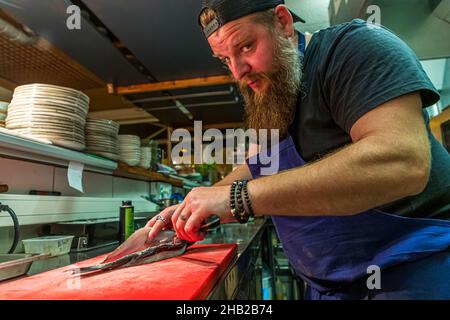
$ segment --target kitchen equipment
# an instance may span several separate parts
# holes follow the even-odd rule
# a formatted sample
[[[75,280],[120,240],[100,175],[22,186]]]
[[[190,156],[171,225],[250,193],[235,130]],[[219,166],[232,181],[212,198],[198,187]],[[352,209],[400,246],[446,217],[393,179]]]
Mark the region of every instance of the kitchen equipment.
[[[72,241],[74,237],[73,235],[64,235],[62,236],[47,236],[34,238],[30,239],[26,239],[22,240],[24,245],[25,253],[40,253],[49,254],[55,256],[65,254],[69,252],[71,247]]]
[[[0,254],[0,281],[1,281],[16,277],[26,274],[29,270],[31,265],[34,261],[40,260],[49,257],[45,254],[34,255],[30,254]]]
[[[8,185],[0,185],[0,193],[4,193],[8,192]]]

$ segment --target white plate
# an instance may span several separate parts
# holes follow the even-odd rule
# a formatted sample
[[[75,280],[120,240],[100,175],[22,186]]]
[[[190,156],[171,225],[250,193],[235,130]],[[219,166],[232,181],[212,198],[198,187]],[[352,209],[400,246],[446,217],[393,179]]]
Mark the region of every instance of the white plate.
[[[121,144],[119,143],[118,145],[125,150],[139,150],[140,152],[140,147],[139,145],[135,145],[125,144],[127,145]]]
[[[82,151],[85,149],[85,145],[83,143],[72,141],[67,140],[63,140],[51,139],[52,143],[56,144],[56,145],[71,149],[77,150],[78,151]]]
[[[8,114],[20,114],[27,115],[37,113],[45,113],[50,115],[53,113],[63,113],[69,115],[74,115],[83,119],[84,123],[86,118],[85,113],[81,112],[77,109],[71,108],[62,108],[57,106],[29,105],[24,106],[14,106]]]
[[[68,128],[66,127],[72,128],[74,127],[81,130],[84,130],[83,125],[77,122],[69,121],[59,121],[52,119],[19,119],[11,117],[9,119],[8,117],[8,122],[12,125],[21,125],[38,126],[42,125],[47,126],[59,127]]]
[[[89,97],[85,94],[82,92],[78,90],[66,87],[53,85],[43,84],[35,83],[37,84],[32,84],[19,86],[15,88],[14,92],[25,92],[29,91],[40,92],[46,93],[44,92],[52,92],[70,95],[72,96],[79,97],[89,102]]]
[[[138,158],[140,161],[140,154],[138,154],[124,153],[120,152],[120,155],[127,158]]]
[[[131,135],[118,135],[119,140],[126,142],[133,141],[139,141],[140,143],[140,137]]]
[[[54,103],[47,101],[42,101],[34,100],[32,101],[13,101],[11,105],[11,110],[23,110],[23,109],[27,110],[36,108],[45,111],[47,109],[51,110],[58,109],[61,111],[70,112],[75,112],[81,115],[85,118],[88,112],[88,110],[76,104],[72,105],[60,103]]]
[[[77,105],[66,105],[55,103],[44,102],[38,101],[30,101],[24,102],[18,101],[20,102],[12,102],[11,105],[11,109],[9,109],[9,111],[14,110],[28,110],[33,108],[44,109],[49,109],[53,110],[55,108],[59,109],[63,111],[68,111],[72,112],[74,111],[78,113],[83,115],[84,118],[86,118],[87,112],[86,110],[82,108]]]
[[[33,132],[25,130],[15,129],[11,129],[11,131],[21,134],[30,135],[45,139],[52,141],[55,140],[64,140],[73,141],[84,144],[85,145],[84,141],[80,136],[76,135],[66,135],[58,134],[43,132]]]
[[[120,127],[119,123],[115,122],[111,120],[103,119],[96,119],[88,118],[88,124],[91,124],[95,126],[101,126],[117,128],[117,129]]]
[[[86,140],[90,145],[105,146],[114,148],[119,149],[117,145],[115,143],[107,141],[107,140],[101,142],[94,140],[96,141],[91,140],[87,138],[85,138]]]
[[[78,98],[74,98],[66,96],[47,95],[35,94],[15,94],[13,97],[12,102],[18,102],[29,103],[39,101],[48,101],[53,104],[55,103],[59,104],[59,103],[75,105],[82,107],[83,109],[87,109],[89,105],[83,100]]]
[[[47,123],[48,124],[40,123],[16,123],[8,121],[7,125],[9,129],[33,129],[46,130],[48,129],[53,130],[57,130],[60,132],[75,132],[79,134],[83,134],[84,133],[83,129],[72,125],[62,126],[64,125],[54,125]]]
[[[108,150],[108,152],[118,153],[119,155],[120,151],[117,148],[109,146],[100,145],[96,145],[90,144],[90,143],[86,141],[85,144],[86,142],[87,147],[93,150],[104,150],[102,151]]]
[[[103,141],[105,140],[113,142],[117,144],[118,144],[117,138],[109,135],[102,135],[97,133],[97,134],[90,133],[87,129],[86,131],[86,137],[90,139],[95,140]]]
[[[118,143],[119,141],[118,145],[124,148],[131,149],[139,149],[140,151],[140,141],[139,143],[135,142],[137,143],[122,143],[119,139]]]
[[[41,118],[51,118],[62,121],[63,120],[71,120],[77,122],[83,126],[85,123],[85,119],[77,114],[58,111],[51,112],[45,111],[33,110],[22,112],[15,112],[9,113],[7,118],[25,119],[34,119],[34,117]]]
[[[113,149],[118,151],[116,152],[119,152],[119,148],[114,144],[103,143],[93,142],[87,139],[86,140],[86,144],[92,147],[104,148],[108,148]]]
[[[85,127],[86,134],[93,137],[100,137],[104,139],[112,139],[118,142],[117,139],[117,133],[114,131],[105,130],[99,131],[101,130],[95,131],[91,130]]]
[[[38,131],[47,131],[57,133],[66,134],[71,133],[69,134],[76,133],[80,135],[84,137],[83,138],[84,140],[85,136],[83,129],[77,128],[73,126],[70,128],[66,128],[47,126],[27,126],[29,127],[19,128],[23,130]]]

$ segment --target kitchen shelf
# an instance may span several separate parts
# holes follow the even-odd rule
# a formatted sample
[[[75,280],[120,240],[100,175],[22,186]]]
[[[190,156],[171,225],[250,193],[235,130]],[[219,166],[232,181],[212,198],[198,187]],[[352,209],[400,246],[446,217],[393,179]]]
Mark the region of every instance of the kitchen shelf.
[[[85,165],[84,169],[88,171],[97,172],[115,176],[150,182],[165,182],[177,187],[181,187],[190,188],[194,187],[193,183],[181,177],[167,176],[161,173],[153,172],[143,168],[130,166],[122,162],[116,162],[94,155],[71,150],[29,138],[17,135],[5,129],[0,129],[0,156],[5,156],[18,159],[22,159],[42,163],[67,167],[71,161],[81,163]]]
[[[5,128],[0,131],[0,155],[39,162],[41,163],[57,165],[67,167],[71,161],[81,163],[85,165],[85,170],[110,174],[117,168],[117,163],[113,161],[93,155],[71,150],[53,145],[29,139],[10,133]]]
[[[177,187],[183,187],[184,184],[182,179],[177,179],[165,176],[165,175],[157,172],[153,172],[143,168],[130,166],[122,162],[118,162],[118,167],[113,173],[115,176],[153,182],[165,182]]]

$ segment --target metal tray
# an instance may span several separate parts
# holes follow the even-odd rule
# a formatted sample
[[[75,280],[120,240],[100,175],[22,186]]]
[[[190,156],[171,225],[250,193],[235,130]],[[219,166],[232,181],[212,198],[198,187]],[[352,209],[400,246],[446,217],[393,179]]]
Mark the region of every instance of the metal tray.
[[[34,261],[46,258],[50,255],[46,254],[40,254],[36,255],[28,254],[0,254],[0,281],[6,280],[26,274]]]

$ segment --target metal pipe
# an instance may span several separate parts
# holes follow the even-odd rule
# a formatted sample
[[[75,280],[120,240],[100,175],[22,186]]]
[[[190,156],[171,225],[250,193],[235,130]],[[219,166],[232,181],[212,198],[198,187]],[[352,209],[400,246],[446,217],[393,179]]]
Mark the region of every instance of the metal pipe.
[[[13,254],[17,246],[20,236],[19,222],[16,213],[7,205],[3,205],[0,201],[0,212],[4,211],[8,212],[11,217],[13,221],[14,231],[14,236],[12,245],[9,251],[8,250],[8,254]]]
[[[235,100],[231,101],[216,102],[208,103],[202,103],[194,104],[184,105],[186,108],[201,107],[218,106],[235,104],[239,102],[239,100],[236,96]],[[179,109],[178,106],[166,106],[168,107],[162,107],[152,108],[144,109],[149,112],[156,111]]]
[[[159,97],[146,98],[134,100],[130,100],[132,104],[133,103],[154,102],[173,100],[180,99],[197,98],[208,97],[217,96],[221,96],[233,94],[235,90],[233,86],[230,86],[230,90],[229,90],[210,92],[197,93],[191,94],[178,95]]]
[[[13,41],[17,42],[23,45],[30,45],[36,43],[38,37],[34,36],[30,36],[21,30],[18,29],[8,22],[0,18],[0,35],[2,35]]]
[[[194,119],[193,118],[193,116],[190,112],[180,101],[176,100],[175,101],[176,105],[179,110],[190,120]]]

